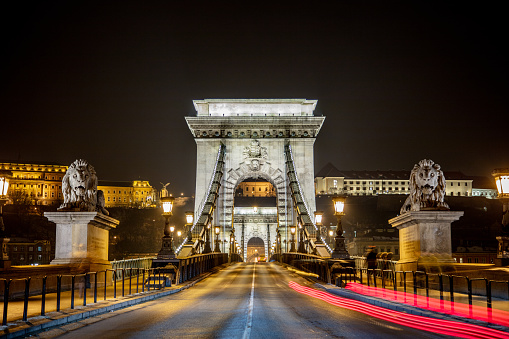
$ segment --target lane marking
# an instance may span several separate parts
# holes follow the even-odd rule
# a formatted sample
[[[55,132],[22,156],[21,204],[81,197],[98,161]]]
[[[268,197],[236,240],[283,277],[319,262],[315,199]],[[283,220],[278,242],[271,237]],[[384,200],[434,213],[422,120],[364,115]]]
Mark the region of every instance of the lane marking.
[[[253,275],[249,302],[247,319],[246,323],[246,327],[242,338],[245,339],[249,339],[252,325],[253,308],[254,300],[254,296],[255,276],[256,263],[255,261],[253,268]]]

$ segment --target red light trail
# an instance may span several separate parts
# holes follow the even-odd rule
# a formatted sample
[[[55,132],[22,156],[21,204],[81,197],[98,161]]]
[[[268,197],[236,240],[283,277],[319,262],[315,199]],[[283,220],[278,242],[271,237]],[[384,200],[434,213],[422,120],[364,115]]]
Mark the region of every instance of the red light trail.
[[[484,321],[509,327],[509,312],[472,305],[461,303],[437,299],[405,292],[389,290],[382,288],[365,286],[358,283],[348,283],[345,288],[356,293],[381,298],[422,308],[437,312],[459,316]]]
[[[387,309],[362,302],[336,296],[326,292],[321,291],[300,285],[290,280],[289,287],[300,293],[322,300],[332,305],[359,312],[380,319],[404,326],[435,333],[465,338],[504,338],[509,339],[509,333],[476,325],[454,321],[430,318]]]

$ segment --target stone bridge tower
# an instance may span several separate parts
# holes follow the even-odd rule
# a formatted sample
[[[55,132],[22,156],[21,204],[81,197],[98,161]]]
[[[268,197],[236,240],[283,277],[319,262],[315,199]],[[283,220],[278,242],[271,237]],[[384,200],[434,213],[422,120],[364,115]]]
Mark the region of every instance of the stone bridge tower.
[[[219,148],[221,143],[225,145],[224,167],[219,194],[213,215],[213,224],[221,226],[223,235],[228,235],[234,220],[234,194],[238,184],[247,179],[264,179],[270,182],[276,189],[277,224],[268,231],[264,239],[276,239],[276,227],[279,226],[282,239],[288,239],[287,227],[296,224],[297,219],[288,182],[285,160],[285,145],[289,144],[292,150],[293,160],[303,195],[312,216],[315,210],[314,167],[313,145],[323,123],[325,117],[312,115],[318,101],[302,99],[207,99],[193,101],[198,115],[185,118],[197,144],[197,161],[195,203],[195,214],[199,213],[199,209],[210,185],[216,162]],[[236,237],[240,244],[240,232],[236,227]]]

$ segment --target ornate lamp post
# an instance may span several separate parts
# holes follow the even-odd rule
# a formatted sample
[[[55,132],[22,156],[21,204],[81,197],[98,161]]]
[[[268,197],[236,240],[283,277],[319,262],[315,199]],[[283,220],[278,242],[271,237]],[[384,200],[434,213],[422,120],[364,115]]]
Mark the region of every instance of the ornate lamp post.
[[[290,252],[296,252],[295,241],[296,226],[290,226],[291,236],[291,245]]]
[[[276,250],[275,248],[276,253],[281,253],[281,236],[279,228],[277,229],[276,244]]]
[[[304,241],[304,229],[300,223],[298,224],[299,230],[299,241],[298,252],[301,253],[306,253],[306,251]]]
[[[215,229],[214,227],[216,237],[215,242],[215,247],[214,252],[216,253],[220,253],[221,251],[219,245],[219,240],[220,226],[215,226]]]
[[[0,269],[6,269],[10,268],[10,261],[8,256],[7,245],[10,239],[5,237],[5,228],[3,220],[3,206],[9,201],[8,196],[9,181],[12,176],[12,172],[8,171],[0,171],[0,241],[2,253],[0,259]]]
[[[503,208],[502,223],[502,235],[495,238],[499,241],[499,244],[497,254],[497,258],[496,262],[497,266],[504,266],[509,265],[509,167],[504,169],[496,169],[491,173],[495,179],[498,192],[498,199],[502,201]]]
[[[174,197],[162,197],[161,200],[163,208],[163,215],[165,218],[165,222],[164,235],[162,239],[162,247],[157,256],[157,259],[171,259],[175,258],[175,254],[173,250],[173,243],[172,234],[175,228],[169,226],[169,220],[172,215],[172,211],[174,202]]]
[[[209,223],[205,231],[205,243],[204,248],[202,253],[207,254],[207,253],[211,253],[212,251],[210,243],[210,237],[209,230],[211,229],[211,225]]]
[[[192,211],[187,211],[189,212],[185,212],[186,220],[187,239],[187,243],[190,244],[192,244],[192,235],[191,228],[193,224],[194,218],[194,212]]]
[[[323,211],[316,211],[315,214],[315,223],[317,227],[316,239],[315,243],[318,244],[319,244],[323,243],[321,239],[321,230],[323,215]]]
[[[346,249],[345,244],[345,239],[343,235],[343,231],[341,221],[341,219],[344,215],[344,210],[345,202],[346,198],[342,196],[337,196],[332,199],[333,201],[334,211],[338,221],[336,232],[335,243],[335,247],[333,253],[331,254],[331,258],[340,259],[349,259],[350,257]]]

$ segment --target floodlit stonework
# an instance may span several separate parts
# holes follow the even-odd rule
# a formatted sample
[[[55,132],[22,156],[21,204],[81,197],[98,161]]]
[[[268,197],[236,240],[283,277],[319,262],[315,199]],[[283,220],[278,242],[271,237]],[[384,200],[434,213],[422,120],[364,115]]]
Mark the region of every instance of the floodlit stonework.
[[[311,217],[315,210],[313,145],[323,123],[325,117],[312,115],[318,101],[302,99],[207,99],[193,101],[198,116],[185,118],[197,145],[197,160],[195,213],[197,213],[207,192],[215,164],[220,143],[224,143],[226,150],[225,164],[219,196],[213,219],[216,225],[226,225],[228,236],[232,223],[235,191],[241,182],[251,179],[265,179],[275,187],[278,223],[282,230],[282,237],[286,240],[286,227],[297,223],[287,177],[284,152],[285,144],[290,144],[299,180]],[[236,231],[237,241],[241,243],[240,232]],[[260,232],[266,232],[266,226],[260,228]],[[256,234],[247,230],[245,234]],[[244,239],[246,244],[250,239]],[[275,239],[272,233],[271,240]]]

